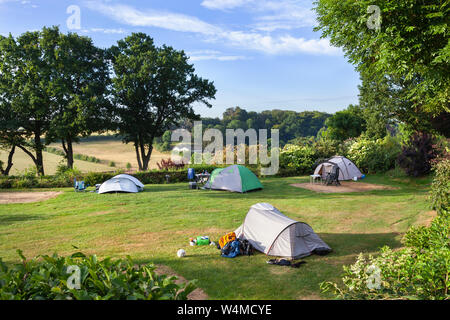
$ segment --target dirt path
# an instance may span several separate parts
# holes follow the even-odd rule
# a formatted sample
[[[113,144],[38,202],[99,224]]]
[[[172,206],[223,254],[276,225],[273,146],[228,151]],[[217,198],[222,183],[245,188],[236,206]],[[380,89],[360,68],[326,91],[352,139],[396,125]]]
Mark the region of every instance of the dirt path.
[[[398,189],[393,187],[365,183],[359,182],[355,182],[341,181],[341,186],[336,186],[332,185],[328,186],[318,183],[314,184],[308,183],[295,184],[291,184],[291,186],[306,189],[317,192],[322,193],[344,193],[359,192],[363,192],[377,190],[393,190]]]
[[[55,192],[49,191],[47,192],[0,192],[0,204],[26,203],[38,202],[54,198],[63,193],[61,192]]]

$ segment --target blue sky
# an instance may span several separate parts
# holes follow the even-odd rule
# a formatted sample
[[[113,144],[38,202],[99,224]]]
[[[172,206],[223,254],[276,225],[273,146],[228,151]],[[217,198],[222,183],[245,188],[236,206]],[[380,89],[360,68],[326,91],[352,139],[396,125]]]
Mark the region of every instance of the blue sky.
[[[0,34],[5,35],[11,33],[15,36],[30,30],[38,30],[45,26],[59,25],[63,32],[73,31],[91,37],[98,46],[106,48],[132,32],[144,32],[150,35],[158,45],[165,44],[184,51],[190,56],[198,74],[214,82],[218,91],[211,109],[196,105],[196,111],[204,116],[214,117],[221,116],[225,108],[237,106],[253,111],[276,109],[301,111],[308,110],[318,110],[332,113],[345,108],[350,104],[358,103],[358,91],[359,77],[338,48],[331,47],[326,39],[320,39],[320,35],[312,30],[316,23],[311,0],[154,0],[148,1],[102,0],[0,0]],[[80,29],[69,29],[74,11],[67,10],[71,6],[78,6],[80,14]]]

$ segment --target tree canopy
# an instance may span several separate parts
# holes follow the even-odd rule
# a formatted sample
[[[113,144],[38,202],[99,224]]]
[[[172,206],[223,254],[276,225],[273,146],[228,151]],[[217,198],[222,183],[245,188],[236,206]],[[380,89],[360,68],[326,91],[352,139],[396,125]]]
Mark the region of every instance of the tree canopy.
[[[450,48],[448,19],[450,7],[450,0],[363,0],[359,1],[349,0],[317,0],[315,4],[319,24],[315,31],[322,31],[322,36],[330,39],[331,44],[342,48],[346,56],[366,80],[363,85],[370,83],[364,94],[372,89],[374,95],[386,94],[386,87],[389,91],[388,96],[391,104],[387,106],[395,117],[413,126],[422,123],[421,130],[441,130],[437,125],[442,118],[447,118],[450,111]],[[381,10],[381,27],[376,30],[368,27],[367,22],[373,15],[368,8],[376,4]]]
[[[216,90],[213,83],[196,75],[193,65],[188,63],[188,58],[183,51],[178,51],[169,46],[156,47],[151,37],[142,33],[134,33],[110,48],[109,53],[114,73],[112,91],[117,126],[126,143],[132,142],[134,145],[140,170],[147,170],[153,147],[154,139],[163,135],[166,130],[183,119],[199,119],[192,106],[196,103],[202,103],[208,107],[212,107],[209,100],[215,98]]]

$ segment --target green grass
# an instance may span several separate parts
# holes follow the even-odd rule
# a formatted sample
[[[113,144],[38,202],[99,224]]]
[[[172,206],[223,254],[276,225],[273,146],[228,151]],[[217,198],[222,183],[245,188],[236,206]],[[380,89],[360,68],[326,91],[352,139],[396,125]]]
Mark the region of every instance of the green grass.
[[[187,190],[187,184],[161,185],[147,185],[144,193],[100,195],[93,193],[76,193],[69,189],[57,198],[38,203],[0,205],[0,257],[7,262],[15,262],[19,260],[15,250],[20,247],[28,257],[56,252],[60,254],[69,254],[75,251],[72,245],[87,253],[95,253],[101,257],[110,256],[120,258],[130,255],[139,262],[150,262],[169,266],[177,273],[187,279],[198,279],[198,285],[213,299],[281,299],[332,298],[320,292],[319,283],[323,281],[338,281],[342,272],[342,265],[353,263],[359,252],[374,253],[385,244],[399,249],[402,235],[411,225],[424,223],[431,217],[427,198],[430,179],[396,179],[379,176],[369,176],[364,182],[390,185],[399,188],[395,190],[340,194],[320,194],[288,185],[292,183],[308,182],[308,177],[262,179],[265,190],[246,194],[238,194],[216,191]],[[325,257],[313,256],[304,259],[307,263],[296,269],[270,265],[266,263],[268,257],[260,253],[253,256],[230,259],[220,257],[219,251],[213,247],[189,247],[189,237],[208,235],[215,240],[226,233],[235,230],[242,222],[250,206],[259,202],[269,202],[293,219],[307,222],[335,250]],[[182,259],[176,258],[176,251],[181,248],[186,249],[187,257]]]

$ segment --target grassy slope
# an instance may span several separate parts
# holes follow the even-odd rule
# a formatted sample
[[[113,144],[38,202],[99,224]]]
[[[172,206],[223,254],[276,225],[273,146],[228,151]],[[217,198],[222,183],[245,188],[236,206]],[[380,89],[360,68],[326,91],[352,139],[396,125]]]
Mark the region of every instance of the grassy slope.
[[[83,172],[94,171],[92,172],[113,171],[118,168],[125,169],[128,162],[132,164],[132,169],[137,169],[137,164],[136,155],[132,144],[124,144],[120,141],[110,140],[102,141],[82,142],[78,144],[74,144],[74,153],[93,156],[102,160],[114,161],[116,165],[115,169],[105,164],[99,164],[85,161],[75,160],[75,167]],[[20,173],[34,165],[31,159],[22,150],[17,149],[13,159],[14,165],[11,171],[12,175]],[[54,174],[59,163],[64,160],[63,157],[53,154],[44,152],[44,165],[45,173],[50,175]],[[154,150],[151,157],[150,166],[151,169],[157,169],[157,164],[163,158],[169,158],[171,154],[164,154]],[[0,150],[0,159],[6,163],[8,155],[6,151]],[[53,147],[61,148],[60,144],[54,144],[49,145]]]
[[[133,144],[125,144],[118,140],[106,140],[102,141],[82,142],[73,146],[74,152],[75,153],[92,156],[102,160],[114,161],[116,163],[116,167],[121,168],[125,168],[127,163],[131,164],[133,170],[138,168],[135,150]],[[171,154],[163,154],[154,149],[150,161],[150,169],[157,169],[157,163],[163,158],[169,158]],[[52,147],[61,147],[57,144],[51,144]]]
[[[68,254],[74,252],[73,245],[88,253],[95,253],[101,256],[123,257],[129,255],[141,262],[150,262],[167,265],[186,278],[199,280],[198,284],[213,299],[279,299],[328,298],[320,293],[319,283],[328,280],[338,280],[342,270],[342,265],[352,263],[359,252],[375,252],[382,246],[400,247],[401,235],[413,224],[421,223],[430,218],[427,197],[429,179],[411,181],[372,176],[365,181],[396,186],[399,190],[348,194],[320,194],[288,186],[292,183],[307,182],[308,178],[263,179],[265,190],[246,194],[237,194],[215,191],[188,190],[186,184],[166,185],[148,185],[144,193],[100,195],[93,193],[75,193],[69,190],[57,198],[42,203],[0,205],[0,256],[7,262],[17,261],[16,248],[23,249],[26,256],[53,253]],[[236,228],[241,224],[250,206],[259,202],[268,202],[277,207],[289,217],[306,222],[334,249],[333,253],[325,257],[313,256],[305,258],[306,264],[297,269],[268,265],[265,261],[269,258],[262,254],[232,259],[221,258],[217,249],[213,247],[189,247],[189,237],[208,235],[215,239]],[[183,259],[176,258],[176,251],[183,247],[187,252],[187,257]]]
[[[14,165],[11,170],[10,175],[16,175],[31,167],[34,167],[34,164],[30,157],[21,150],[17,148],[13,158]],[[45,174],[50,175],[54,174],[58,165],[62,162],[65,163],[63,157],[51,153],[43,152],[44,162],[44,166]],[[95,172],[112,171],[115,169],[106,165],[77,160],[75,160],[74,165],[75,167],[84,172],[92,171]],[[4,151],[0,150],[0,159],[6,163],[8,155],[8,153]]]

